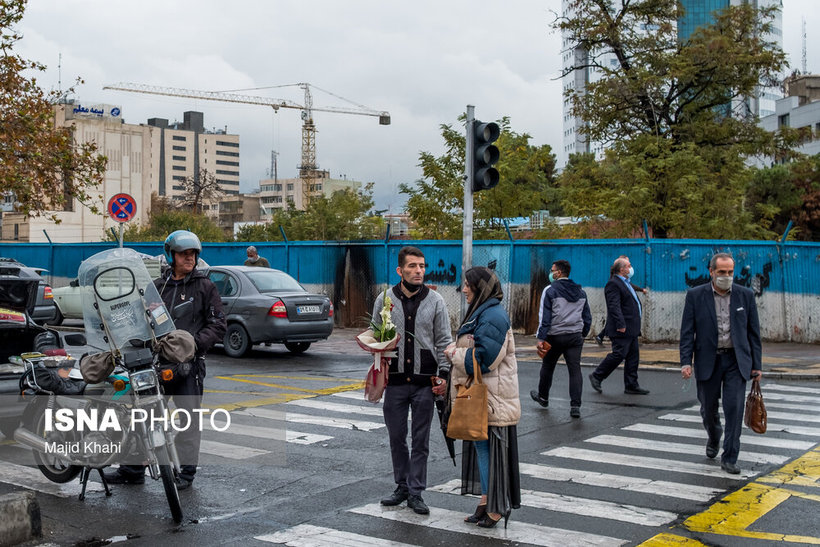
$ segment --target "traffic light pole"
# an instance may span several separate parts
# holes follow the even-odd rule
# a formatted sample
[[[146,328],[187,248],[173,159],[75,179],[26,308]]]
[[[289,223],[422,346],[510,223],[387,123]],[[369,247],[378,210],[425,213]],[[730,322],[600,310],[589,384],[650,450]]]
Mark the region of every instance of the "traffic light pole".
[[[467,105],[466,118],[465,172],[464,181],[463,226],[462,269],[462,284],[464,280],[464,275],[472,265],[473,219],[473,183],[475,175],[474,148],[475,133],[474,128],[475,122],[474,105]],[[467,308],[466,299],[461,297],[461,316],[463,319]]]

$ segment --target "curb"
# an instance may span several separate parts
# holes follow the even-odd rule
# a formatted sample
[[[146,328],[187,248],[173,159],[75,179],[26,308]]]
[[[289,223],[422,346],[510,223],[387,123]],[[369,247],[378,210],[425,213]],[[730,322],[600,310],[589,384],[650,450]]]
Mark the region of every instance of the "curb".
[[[34,493],[29,491],[22,491],[0,496],[0,546],[10,546],[25,542],[41,535],[42,531],[40,508]]]

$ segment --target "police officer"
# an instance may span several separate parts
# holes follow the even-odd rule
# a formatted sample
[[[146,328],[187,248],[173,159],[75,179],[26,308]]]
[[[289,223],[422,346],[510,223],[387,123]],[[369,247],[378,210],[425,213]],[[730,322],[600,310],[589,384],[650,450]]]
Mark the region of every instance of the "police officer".
[[[205,373],[205,353],[217,342],[221,341],[226,331],[226,321],[222,308],[222,304],[215,285],[202,273],[196,267],[202,248],[199,238],[191,231],[177,230],[168,236],[164,244],[164,253],[170,267],[162,276],[154,281],[161,298],[173,317],[176,328],[187,331],[194,337],[196,348],[193,366],[189,374],[165,386],[165,395],[173,396],[176,407],[190,411],[201,406]],[[176,435],[176,446],[181,466],[177,484],[179,491],[190,487],[195,475],[198,461],[201,433],[195,424]],[[117,471],[106,473],[105,477],[108,482],[114,484],[144,484],[144,467],[121,465]]]

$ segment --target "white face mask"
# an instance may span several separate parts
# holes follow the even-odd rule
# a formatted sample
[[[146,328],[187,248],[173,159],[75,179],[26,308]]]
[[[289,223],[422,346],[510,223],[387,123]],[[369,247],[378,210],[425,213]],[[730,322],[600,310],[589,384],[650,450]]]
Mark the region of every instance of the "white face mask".
[[[634,268],[630,266],[629,270],[627,274],[627,278],[630,279],[633,277],[634,273]]]
[[[718,289],[723,290],[723,291],[728,290],[732,287],[733,279],[731,276],[716,276],[714,281],[715,285]]]

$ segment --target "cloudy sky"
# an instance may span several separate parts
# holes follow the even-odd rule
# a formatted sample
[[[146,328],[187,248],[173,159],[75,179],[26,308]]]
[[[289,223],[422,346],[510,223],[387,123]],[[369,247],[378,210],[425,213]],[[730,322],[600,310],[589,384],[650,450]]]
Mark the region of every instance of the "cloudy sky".
[[[439,124],[454,123],[468,103],[476,106],[476,117],[487,120],[509,116],[514,130],[532,135],[532,144],[561,148],[560,40],[550,27],[561,0],[418,0],[409,3],[378,0],[243,0],[232,2],[209,0],[33,0],[19,28],[25,36],[17,51],[49,67],[39,80],[44,88],[67,87],[77,76],[85,79],[74,96],[85,103],[121,104],[126,123],[143,123],[152,116],[181,121],[184,110],[202,110],[207,128],[225,128],[241,137],[241,190],[250,192],[270,172],[271,149],[278,152],[278,178],[296,177],[300,161],[301,121],[298,110],[282,109],[276,114],[266,107],[106,91],[101,87],[121,81],[202,90],[235,90],[306,82],[362,105],[391,112],[392,126],[380,126],[373,117],[316,112],[317,162],[333,176],[375,182],[377,206],[399,212],[404,199],[398,195],[398,184],[419,179],[418,152],[442,152]],[[820,72],[820,37],[811,31],[820,28],[817,0],[783,0],[784,47],[794,68],[801,65],[801,18],[806,17],[809,71]],[[245,92],[303,103],[303,92],[296,86]],[[314,106],[350,106],[336,98],[314,89]]]

